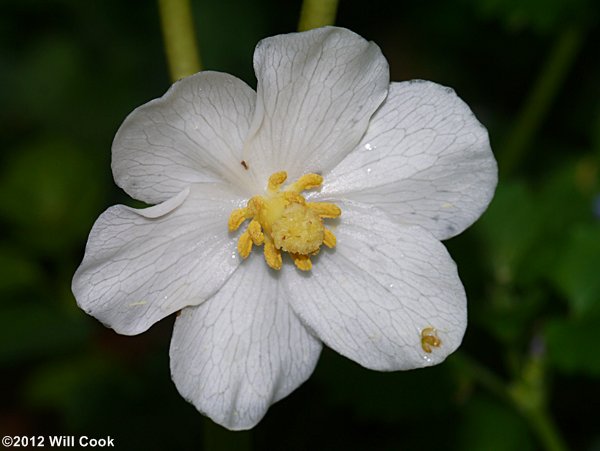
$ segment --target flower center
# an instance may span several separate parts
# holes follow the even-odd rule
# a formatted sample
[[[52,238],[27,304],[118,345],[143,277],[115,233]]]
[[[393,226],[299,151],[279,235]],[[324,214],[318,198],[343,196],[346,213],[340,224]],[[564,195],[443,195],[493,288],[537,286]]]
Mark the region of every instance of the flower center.
[[[287,180],[287,172],[281,171],[270,176],[266,196],[254,196],[247,203],[246,208],[236,209],[231,213],[228,224],[230,232],[237,230],[245,220],[250,220],[248,226],[239,238],[237,248],[241,257],[245,259],[250,253],[253,245],[259,246],[264,244],[264,254],[266,262],[272,269],[280,270],[282,262],[281,251],[288,252],[300,270],[307,271],[313,267],[309,256],[318,254],[321,244],[331,248],[336,244],[336,236],[323,225],[323,218],[336,218],[342,213],[337,205],[323,202],[307,202],[300,193],[305,190],[317,187],[322,184],[323,178],[316,174],[306,174],[282,190],[281,186]]]

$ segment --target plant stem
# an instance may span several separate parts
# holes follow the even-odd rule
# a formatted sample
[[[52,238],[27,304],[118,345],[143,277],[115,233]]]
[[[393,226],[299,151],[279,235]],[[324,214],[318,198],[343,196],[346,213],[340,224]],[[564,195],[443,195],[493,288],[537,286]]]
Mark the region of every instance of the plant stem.
[[[499,156],[500,171],[504,174],[511,173],[519,164],[553,103],[583,41],[583,27],[566,27],[556,40],[548,58],[540,73],[530,94],[522,108]]]
[[[510,396],[503,380],[498,377],[491,371],[479,363],[474,359],[461,352],[456,352],[450,361],[455,365],[459,372],[474,380],[477,383],[499,397],[505,400],[510,400]]]
[[[529,412],[526,416],[532,428],[535,432],[546,451],[565,451],[568,449],[563,440],[558,433],[558,429],[551,418],[548,414],[545,409],[539,409]]]
[[[192,14],[189,0],[159,0],[159,6],[163,36],[169,68],[170,76],[173,82],[200,71],[201,69],[199,54],[197,47]]]
[[[564,451],[568,449],[557,428],[547,410],[545,400],[544,365],[534,358],[526,366],[522,376],[512,384],[507,384],[491,371],[470,357],[462,353],[456,353],[451,360],[462,375],[472,379],[477,383],[510,404],[520,412],[528,422],[532,430],[546,451]]]
[[[329,25],[333,25],[335,21],[338,4],[338,0],[303,0],[298,28],[299,31],[304,31]]]

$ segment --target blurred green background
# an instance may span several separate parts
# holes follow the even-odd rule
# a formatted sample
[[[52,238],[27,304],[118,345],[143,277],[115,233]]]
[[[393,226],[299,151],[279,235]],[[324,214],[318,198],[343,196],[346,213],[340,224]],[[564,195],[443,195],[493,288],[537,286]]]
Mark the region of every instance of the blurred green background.
[[[118,449],[143,450],[187,449],[330,450],[533,450],[562,448],[554,429],[573,450],[600,450],[600,357],[597,346],[600,341],[600,58],[599,3],[594,0],[485,0],[341,1],[337,22],[378,43],[389,61],[393,80],[423,78],[454,87],[488,129],[501,169],[496,198],[482,219],[466,233],[446,243],[457,263],[469,298],[470,322],[461,351],[436,368],[386,374],[368,371],[326,349],[313,377],[292,395],[272,407],[263,421],[251,432],[229,433],[205,419],[179,396],[169,377],[168,349],[173,318],[167,318],[139,337],[121,337],[79,310],[70,291],[71,278],[82,257],[87,234],[98,215],[113,203],[134,203],[111,182],[110,147],[116,129],[130,110],[164,93],[170,83],[163,50],[157,4],[151,1],[2,0],[0,20],[0,363],[0,435],[112,435]],[[266,0],[192,0],[204,68],[232,73],[255,86],[251,62],[253,49],[259,38],[295,30],[301,3]]]

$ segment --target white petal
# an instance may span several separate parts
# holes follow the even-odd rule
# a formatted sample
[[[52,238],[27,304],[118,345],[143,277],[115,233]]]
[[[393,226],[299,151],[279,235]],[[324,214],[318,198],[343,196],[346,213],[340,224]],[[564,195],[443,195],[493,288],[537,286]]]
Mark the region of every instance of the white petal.
[[[98,218],[90,234],[84,258],[73,279],[72,290],[81,308],[121,334],[131,335],[143,332],[156,322],[183,307],[199,304],[218,290],[239,264],[235,240],[228,232],[227,223],[231,210],[239,206],[230,191],[224,187],[205,185],[193,185],[171,200],[153,207],[139,210],[120,205],[111,207]]]
[[[401,83],[392,83],[388,97],[380,109],[373,117],[366,133],[358,147],[343,160],[325,179],[327,183],[318,197],[344,198],[378,206],[401,223],[423,226],[439,239],[447,239],[460,233],[474,222],[483,212],[492,198],[497,181],[497,166],[490,148],[487,132],[464,102],[450,89],[430,82],[414,81]]]
[[[125,120],[116,134],[112,149],[112,165],[115,182],[132,197],[152,204],[161,202],[175,195],[192,183],[221,181],[225,179],[231,183],[243,186],[243,181],[248,178],[241,164],[243,142],[247,134],[255,100],[255,92],[240,80],[227,74],[215,72],[202,72],[175,82],[163,97],[154,100],[134,110]]]
[[[288,395],[308,378],[313,371],[321,350],[321,343],[310,335],[291,310],[280,287],[279,275],[268,269],[261,255],[254,255],[244,262],[216,295],[200,306],[184,309],[176,320],[170,351],[172,377],[180,393],[199,410],[221,425],[233,430],[248,429],[257,424],[264,415],[271,404]]]
[[[389,83],[388,64],[378,47],[352,32],[342,28],[326,27],[306,32],[275,36],[261,41],[255,50],[254,65],[258,81],[256,109],[245,154],[245,158],[257,180],[264,185],[268,176],[277,171],[286,170],[292,179],[308,172],[320,172],[333,166],[359,142],[367,127],[369,119],[385,98]]]
[[[422,228],[414,226],[399,226],[374,209],[344,205],[340,224],[334,232],[337,236],[336,249],[323,251],[314,259],[311,274],[301,277],[286,277],[293,308],[312,331],[326,344],[343,355],[368,368],[387,371],[412,369],[439,363],[459,346],[466,326],[466,297],[454,263],[443,245]],[[436,329],[441,345],[427,353],[422,347],[421,332],[430,327]]]

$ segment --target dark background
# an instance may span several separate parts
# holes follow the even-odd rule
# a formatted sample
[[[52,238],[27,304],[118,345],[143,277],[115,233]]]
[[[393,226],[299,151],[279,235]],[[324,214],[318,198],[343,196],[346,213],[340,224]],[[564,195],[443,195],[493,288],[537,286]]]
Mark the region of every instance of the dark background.
[[[390,63],[392,80],[428,79],[453,87],[488,128],[501,171],[496,198],[482,219],[466,233],[446,243],[457,263],[469,298],[470,322],[461,351],[436,368],[386,374],[368,371],[326,349],[313,377],[293,394],[272,407],[263,421],[251,432],[230,433],[212,424],[179,396],[169,376],[168,350],[173,318],[168,318],[138,337],[119,336],[79,310],[70,291],[71,278],[82,257],[87,235],[96,217],[112,203],[136,204],[113,185],[110,169],[110,145],[116,129],[132,109],[163,94],[170,84],[163,50],[157,5],[152,1],[1,0],[0,23],[0,435],[81,435],[113,437],[118,449],[163,450],[167,449],[350,450],[528,450],[543,449],[529,405],[545,406],[571,450],[600,450],[600,423],[594,406],[600,405],[600,205],[598,172],[600,163],[600,68],[598,3],[592,0],[511,0],[341,1],[336,22],[379,44]],[[295,30],[301,3],[269,0],[192,0],[204,68],[232,73],[255,87],[251,54],[259,38]]]

